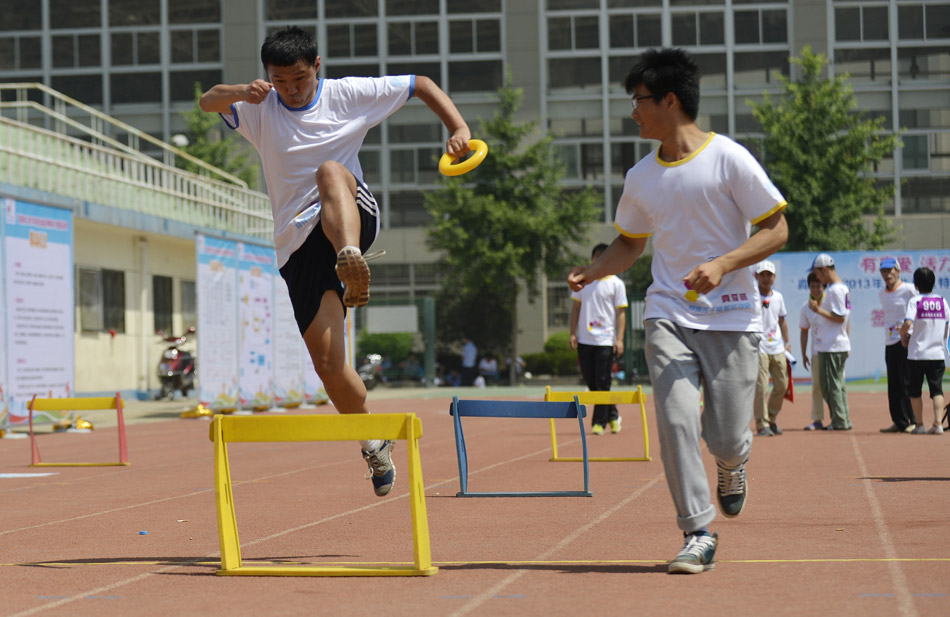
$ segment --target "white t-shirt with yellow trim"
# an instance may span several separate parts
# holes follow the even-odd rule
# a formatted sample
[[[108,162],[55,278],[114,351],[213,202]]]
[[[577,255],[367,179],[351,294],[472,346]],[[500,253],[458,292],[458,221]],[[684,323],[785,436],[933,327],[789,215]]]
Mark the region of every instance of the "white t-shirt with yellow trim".
[[[611,274],[594,282],[576,292],[572,292],[572,300],[581,304],[576,334],[578,343],[596,346],[613,346],[616,338],[617,309],[625,309],[628,305],[625,286],[622,280]]]
[[[758,287],[751,268],[743,268],[725,275],[719,287],[695,301],[686,300],[683,280],[695,266],[736,249],[749,238],[752,225],[785,208],[787,202],[749,151],[726,136],[710,133],[710,137],[700,149],[684,160],[668,164],[659,158],[659,150],[644,158],[628,171],[614,224],[622,234],[632,237],[653,236],[652,286],[648,289],[644,319],[667,318],[684,327],[707,330],[762,332]]]

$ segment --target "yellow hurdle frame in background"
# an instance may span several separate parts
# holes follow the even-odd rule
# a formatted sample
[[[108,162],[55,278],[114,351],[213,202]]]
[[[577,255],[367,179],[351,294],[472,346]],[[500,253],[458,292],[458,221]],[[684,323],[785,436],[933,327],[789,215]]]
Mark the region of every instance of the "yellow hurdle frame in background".
[[[32,459],[31,466],[38,467],[79,467],[102,466],[129,466],[128,452],[122,400],[120,393],[113,397],[38,398],[35,394],[29,404],[29,431],[31,442],[31,453]],[[34,411],[95,411],[97,410],[115,410],[117,417],[119,460],[114,462],[42,462],[33,424]]]
[[[645,406],[645,396],[642,390],[642,386],[637,385],[637,391],[576,391],[570,392],[552,391],[549,385],[546,388],[544,400],[557,402],[572,401],[576,395],[580,404],[587,405],[610,404],[638,404],[641,416],[644,446],[644,457],[587,457],[592,462],[650,461],[648,427]],[[550,421],[552,452],[551,462],[579,462],[584,459],[578,457],[559,457],[555,423],[553,417]]]
[[[428,524],[418,442],[422,434],[421,420],[411,413],[403,414],[372,414],[235,417],[216,415],[210,428],[210,437],[214,444],[214,465],[218,526],[221,551],[221,569],[217,571],[218,575],[279,576],[430,576],[439,570],[432,566]],[[227,444],[238,442],[356,441],[369,439],[407,440],[409,488],[414,554],[414,568],[381,567],[295,566],[242,566],[229,467]]]

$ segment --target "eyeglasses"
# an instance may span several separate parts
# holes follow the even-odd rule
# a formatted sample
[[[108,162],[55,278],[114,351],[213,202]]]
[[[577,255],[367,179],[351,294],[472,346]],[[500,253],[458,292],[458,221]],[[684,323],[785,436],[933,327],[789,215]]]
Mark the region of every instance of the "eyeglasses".
[[[636,96],[636,95],[632,97],[631,102],[633,109],[637,109],[639,103],[643,101],[649,100],[653,100],[655,98],[651,93],[646,95]]]

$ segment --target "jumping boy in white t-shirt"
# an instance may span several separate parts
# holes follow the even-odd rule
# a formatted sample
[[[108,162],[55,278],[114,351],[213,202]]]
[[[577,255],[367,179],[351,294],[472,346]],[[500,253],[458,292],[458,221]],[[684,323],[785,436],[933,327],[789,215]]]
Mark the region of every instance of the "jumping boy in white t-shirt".
[[[759,293],[750,267],[778,250],[787,241],[788,227],[782,212],[787,203],[751,154],[743,147],[724,136],[702,131],[695,123],[699,99],[699,74],[697,65],[683,49],[648,50],[638,58],[625,81],[642,138],[661,141],[659,149],[636,164],[627,174],[615,219],[620,234],[596,262],[571,269],[567,283],[576,291],[597,280],[630,268],[645,249],[648,236],[653,236],[652,286],[648,289],[644,316],[646,355],[654,392],[662,459],[685,545],[669,566],[670,573],[698,573],[712,568],[718,537],[706,528],[716,518],[701,452],[701,438],[718,461],[718,502],[725,517],[738,516],[746,501],[747,488],[745,468],[753,437],[750,427],[758,362],[758,343],[762,329]],[[700,386],[703,392],[704,408],[700,407]],[[751,224],[760,230],[750,237]]]
[[[945,357],[950,326],[950,309],[945,299],[939,295],[932,293],[935,282],[935,274],[928,267],[920,267],[914,273],[914,283],[918,293],[908,303],[904,322],[900,331],[901,342],[908,348],[908,372],[909,394],[916,425],[912,434],[943,434],[940,415],[944,407],[942,381],[945,370]],[[928,383],[934,414],[934,425],[928,430],[924,427],[922,407],[922,384],[925,377]]]
[[[364,182],[358,154],[367,132],[416,96],[435,112],[449,130],[446,152],[458,157],[469,153],[470,130],[450,98],[429,77],[409,75],[372,78],[319,79],[320,58],[313,37],[294,25],[269,34],[261,49],[261,57],[268,79],[256,79],[249,84],[216,85],[202,95],[200,105],[204,111],[220,113],[228,125],[249,140],[260,153],[274,220],[274,240],[281,276],[286,280],[298,327],[331,401],[340,413],[367,413],[366,389],[355,370],[345,362],[343,325],[346,307],[363,306],[369,301],[370,271],[362,254],[371,246],[380,228],[377,202]],[[389,494],[396,474],[391,461],[393,442],[375,439],[361,442],[377,496]]]

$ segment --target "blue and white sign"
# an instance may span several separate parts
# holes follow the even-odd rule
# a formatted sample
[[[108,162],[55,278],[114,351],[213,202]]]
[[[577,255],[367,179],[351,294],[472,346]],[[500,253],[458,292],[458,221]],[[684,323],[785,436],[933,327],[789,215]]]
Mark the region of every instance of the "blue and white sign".
[[[934,293],[950,298],[950,250],[930,250],[929,251],[849,252],[829,252],[835,261],[835,270],[850,290],[850,334],[851,352],[846,364],[846,379],[865,379],[886,376],[886,367],[884,358],[885,324],[879,293],[885,287],[879,268],[882,260],[892,256],[900,266],[902,282],[913,286],[913,273],[916,268],[925,266],[934,271],[936,278]],[[816,253],[778,253],[769,258],[777,267],[774,287],[784,295],[788,314],[786,318],[790,335],[793,355],[800,360],[801,355],[799,317],[801,308],[810,299],[806,280]],[[793,378],[811,379],[810,373],[803,368],[803,363],[799,361],[793,369]],[[809,354],[813,351],[809,340]]]

